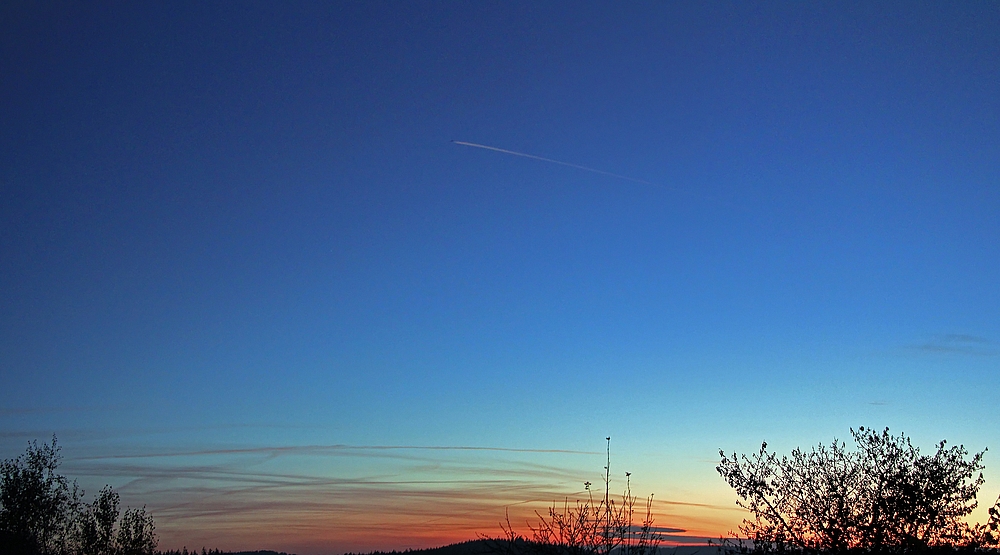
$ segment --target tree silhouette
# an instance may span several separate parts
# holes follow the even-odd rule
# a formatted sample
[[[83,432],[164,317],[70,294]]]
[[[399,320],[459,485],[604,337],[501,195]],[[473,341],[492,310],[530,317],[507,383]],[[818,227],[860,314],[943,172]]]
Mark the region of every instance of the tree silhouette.
[[[80,538],[81,550],[88,555],[115,555],[116,550],[114,526],[119,517],[119,496],[107,485],[101,491],[87,512],[81,514]]]
[[[147,514],[144,507],[128,509],[122,516],[116,537],[117,555],[152,555],[156,549],[157,543],[156,537],[153,531],[155,527],[152,516]]]
[[[55,436],[51,443],[38,446],[37,442],[30,442],[24,455],[0,462],[0,552],[14,554],[42,555],[52,553],[65,553],[70,549],[75,529],[75,515],[81,494],[75,484],[70,484],[66,478],[55,472],[61,460]]]
[[[40,446],[31,441],[24,455],[0,462],[0,555],[153,555],[157,546],[153,518],[143,509],[129,509],[120,517],[118,494],[109,486],[104,487],[91,505],[84,505],[81,500],[83,494],[78,487],[56,472],[61,459],[57,442],[54,436],[51,443]]]
[[[157,544],[154,532],[155,526],[152,517],[145,512],[145,508],[137,509],[129,509],[119,518],[119,495],[109,486],[105,486],[88,510],[80,514],[80,554],[85,555],[148,555],[155,551]],[[117,522],[118,527],[116,532],[115,527]]]
[[[892,436],[887,428],[881,432],[861,427],[851,432],[858,449],[849,451],[843,442],[834,441],[830,446],[819,445],[806,452],[796,448],[788,457],[768,452],[766,442],[755,455],[727,456],[720,450],[721,461],[717,470],[738,495],[737,504],[751,512],[752,518],[744,520],[735,544],[745,551],[824,551],[839,552],[853,550],[876,552],[909,551],[938,546],[968,546],[989,545],[995,535],[990,533],[989,526],[969,526],[964,519],[977,505],[976,496],[984,480],[981,474],[983,451],[970,456],[963,446],[947,447],[945,441],[939,442],[933,455],[922,455],[905,435]]]

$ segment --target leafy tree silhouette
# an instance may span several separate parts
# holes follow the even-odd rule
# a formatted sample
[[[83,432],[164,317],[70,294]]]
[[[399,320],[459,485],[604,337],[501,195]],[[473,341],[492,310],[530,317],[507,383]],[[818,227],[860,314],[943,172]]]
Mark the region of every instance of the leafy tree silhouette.
[[[55,437],[50,444],[39,445],[32,441],[22,456],[0,462],[0,550],[4,553],[29,555],[68,552],[71,546],[75,525],[74,516],[77,510],[81,494],[75,483],[71,485],[66,478],[56,473],[61,458]]]
[[[89,509],[79,515],[80,527],[79,544],[83,555],[146,555],[154,552],[157,544],[154,532],[155,526],[152,517],[145,512],[145,508],[129,509],[121,516],[119,509],[119,495],[109,486],[104,487]],[[116,532],[115,527],[117,522],[118,527]]]
[[[155,525],[151,516],[146,513],[145,508],[128,510],[120,516],[118,495],[107,485],[90,506],[82,503],[83,492],[76,485],[57,473],[61,457],[55,436],[50,445],[31,442],[22,456],[0,462],[0,553],[7,555],[152,555],[156,549]]]
[[[821,444],[807,452],[796,449],[787,457],[768,452],[765,442],[756,454],[727,457],[723,450],[717,472],[737,491],[737,504],[750,512],[752,517],[743,521],[739,534],[723,543],[742,552],[911,552],[936,547],[980,547],[996,545],[997,506],[992,509],[988,524],[971,526],[964,520],[977,505],[976,496],[984,481],[981,471],[984,451],[971,456],[962,445],[949,447],[941,440],[933,455],[922,455],[908,437],[860,427],[850,430],[858,449],[849,451],[844,443],[835,440],[828,446]]]

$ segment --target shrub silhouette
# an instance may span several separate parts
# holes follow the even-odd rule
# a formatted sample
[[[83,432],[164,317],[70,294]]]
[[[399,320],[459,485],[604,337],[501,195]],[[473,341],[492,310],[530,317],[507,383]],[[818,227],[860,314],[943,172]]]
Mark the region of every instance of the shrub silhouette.
[[[527,524],[533,536],[526,539],[513,530],[508,517],[501,525],[504,535],[504,539],[492,541],[494,550],[510,555],[526,553],[536,553],[544,555],[609,555],[613,552],[623,555],[645,555],[655,552],[661,538],[655,531],[651,513],[652,495],[646,498],[646,514],[641,523],[634,522],[636,499],[630,488],[630,473],[626,472],[626,487],[620,499],[616,500],[610,494],[611,475],[610,440],[608,436],[607,441],[607,464],[604,468],[604,497],[595,499],[590,481],[584,483],[588,498],[571,503],[566,498],[561,509],[555,504],[549,507],[547,516],[536,512],[537,524]]]
[[[129,509],[119,518],[119,496],[107,485],[90,505],[82,504],[83,491],[56,472],[61,458],[55,436],[50,445],[31,442],[23,455],[0,462],[0,553],[7,555],[153,555],[157,546],[153,518],[142,509]]]
[[[787,457],[768,452],[765,442],[756,454],[727,457],[722,450],[718,473],[737,491],[737,504],[751,512],[752,518],[744,520],[739,534],[727,544],[744,552],[798,551],[803,552],[905,552],[937,547],[982,547],[996,545],[997,507],[992,508],[988,524],[971,526],[964,520],[977,505],[976,496],[984,480],[981,474],[983,451],[970,456],[963,446],[946,447],[946,441],[939,442],[933,455],[922,455],[906,435],[891,436],[887,428],[880,432],[862,427],[850,430],[858,449],[849,451],[844,443],[835,440],[828,446],[821,444],[807,452],[796,449]]]

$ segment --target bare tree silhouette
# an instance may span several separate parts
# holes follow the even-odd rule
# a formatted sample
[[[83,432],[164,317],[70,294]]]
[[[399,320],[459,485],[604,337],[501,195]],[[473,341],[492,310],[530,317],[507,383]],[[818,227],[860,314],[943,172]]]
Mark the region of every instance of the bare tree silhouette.
[[[721,461],[716,471],[737,491],[737,504],[752,513],[727,544],[741,551],[766,552],[776,551],[825,552],[865,551],[870,552],[912,551],[935,547],[976,547],[996,545],[997,506],[992,510],[990,523],[972,526],[964,520],[977,506],[976,496],[984,481],[981,471],[984,451],[971,456],[962,445],[949,447],[941,440],[933,455],[922,455],[906,436],[861,427],[850,431],[858,449],[849,451],[845,443],[835,440],[828,446],[821,444],[807,452],[795,448],[788,457],[768,452],[766,442],[754,455],[727,455],[720,450]]]

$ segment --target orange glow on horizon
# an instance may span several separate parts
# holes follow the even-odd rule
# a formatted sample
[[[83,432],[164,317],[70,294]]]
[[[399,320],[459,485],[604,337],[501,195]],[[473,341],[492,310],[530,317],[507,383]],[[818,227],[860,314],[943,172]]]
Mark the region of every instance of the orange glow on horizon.
[[[161,549],[205,547],[229,550],[270,549],[308,555],[314,554],[403,550],[438,547],[454,543],[502,535],[500,524],[505,518],[505,508],[488,499],[482,501],[456,500],[402,499],[394,497],[383,502],[370,498],[352,505],[338,506],[328,502],[264,502],[256,506],[230,506],[213,511],[193,511],[201,515],[193,517],[180,514],[193,508],[189,506],[169,518],[157,517]],[[675,533],[668,533],[663,545],[697,544],[727,534],[742,517],[735,509],[688,503],[654,501],[654,524],[659,527],[681,529]],[[520,534],[530,537],[531,531],[528,524],[538,521],[536,513],[545,514],[551,503],[531,502],[507,505],[510,522]]]

